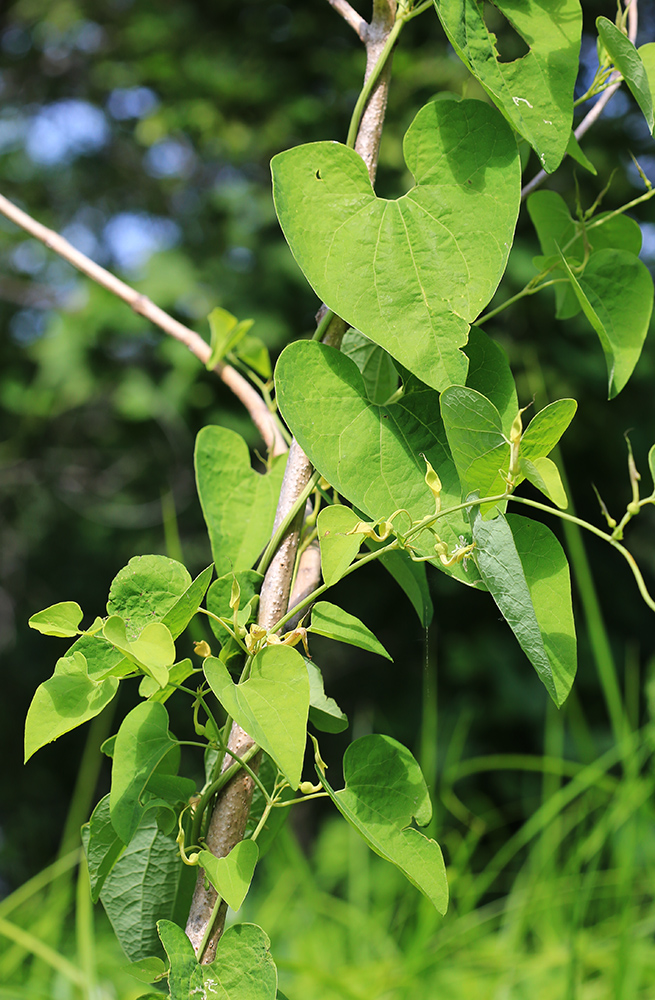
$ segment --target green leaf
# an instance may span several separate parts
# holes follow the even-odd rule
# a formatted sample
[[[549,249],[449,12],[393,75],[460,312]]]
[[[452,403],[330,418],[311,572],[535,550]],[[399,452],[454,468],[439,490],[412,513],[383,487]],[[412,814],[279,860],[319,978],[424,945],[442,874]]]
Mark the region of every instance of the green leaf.
[[[649,87],[651,95],[651,101],[655,106],[655,43],[648,43],[641,46],[637,50],[647,75]]]
[[[118,679],[111,677],[97,681],[88,676],[86,658],[78,651],[74,651],[57,661],[53,676],[41,684],[37,689],[28,711],[25,726],[25,761],[46,744],[98,715],[115,696],[119,683]]]
[[[501,62],[496,49],[496,36],[488,30],[484,20],[483,7],[477,0],[435,0],[435,7],[444,29],[457,54],[500,108],[514,127],[536,151],[544,169],[551,173],[557,168],[566,152],[573,118],[573,92],[577,75],[582,25],[582,13],[579,0],[560,0],[555,4],[534,0],[495,0],[494,4],[505,16],[530,49],[526,55],[511,62]]]
[[[231,430],[213,425],[202,428],[197,437],[195,451],[196,474],[199,496],[211,543],[213,556],[218,576],[250,568],[270,538],[283,474],[286,462],[286,455],[274,460],[269,474],[261,475],[251,468],[249,451],[243,438]]]
[[[542,457],[532,460],[521,458],[519,464],[522,475],[549,498],[561,509],[565,509],[568,505],[568,499],[557,467],[553,461],[546,457]]]
[[[468,388],[475,390],[484,396],[494,405],[500,416],[503,431],[508,437],[514,419],[519,410],[515,384],[506,353],[502,347],[494,341],[480,327],[472,326],[465,351],[469,359],[469,368],[466,383]]]
[[[434,610],[427,580],[425,564],[412,561],[408,553],[400,550],[393,550],[379,558],[381,563],[398,584],[409,599],[417,614],[420,622],[424,627],[428,626],[432,621]],[[372,549],[380,546],[368,539],[366,545]]]
[[[319,778],[340,812],[360,834],[372,850],[399,868],[412,884],[422,892],[443,915],[446,911],[448,902],[448,890],[442,854],[438,844],[410,825],[413,819],[422,827],[430,821],[432,809],[426,784],[417,762],[406,748],[388,736],[370,735],[358,739],[347,748],[343,763],[345,787],[337,792],[333,790],[317,766]]]
[[[607,249],[598,251],[591,255],[581,278],[577,279],[563,255],[561,259],[577,298],[586,317],[599,337],[605,355],[608,372],[609,398],[614,398],[626,384],[639,358],[648,329],[653,305],[653,281],[648,270],[643,263],[631,254],[624,251]]]
[[[138,704],[124,719],[117,734],[114,748],[110,800],[111,818],[115,831],[124,843],[128,844],[147,810],[155,804],[159,804],[159,800],[142,801],[142,796],[151,777],[162,760],[177,744],[168,727],[168,713],[163,705],[153,702]]]
[[[397,389],[399,382],[398,372],[390,356],[387,352],[357,330],[350,328],[346,331],[341,343],[341,351],[355,362],[362,375],[368,397],[372,403],[384,404]]]
[[[205,367],[211,371],[222,361],[226,354],[234,349],[254,324],[254,320],[246,320],[239,322],[236,317],[220,307],[216,307],[209,315],[211,353]]]
[[[247,620],[240,622],[245,626],[247,622],[253,619],[257,601],[253,600],[258,597],[263,579],[263,575],[251,570],[244,570],[234,574],[229,573],[214,581],[207,594],[207,610],[218,617],[225,618],[232,622],[233,612],[230,606],[230,600],[233,582],[235,578],[240,588],[240,609],[250,607],[250,613]],[[222,644],[228,640],[228,632],[210,617],[209,622],[213,632]]]
[[[200,851],[198,857],[199,864],[203,867],[211,883],[218,893],[235,912],[239,910],[248,892],[259,856],[257,843],[251,840],[242,840],[234,846],[226,857],[217,857],[205,850]]]
[[[655,495],[655,445],[653,445],[649,451],[648,458],[649,467],[653,484],[653,495]]]
[[[573,130],[571,131],[567,146],[566,153],[580,165],[595,176],[597,175],[597,171],[595,167],[585,154],[580,146]]]
[[[597,17],[596,26],[602,43],[614,65],[620,72],[634,97],[646,120],[651,136],[654,128],[653,105],[648,75],[639,53],[627,36],[614,24],[605,17]]]
[[[75,602],[63,602],[54,605],[30,617],[27,625],[43,634],[60,637],[71,637],[77,635],[83,615],[81,607]]]
[[[548,455],[557,444],[573,418],[577,409],[577,402],[573,399],[568,398],[558,400],[549,404],[537,413],[530,422],[521,439],[520,446],[520,456],[531,461]]]
[[[570,573],[565,552],[557,539],[547,526],[539,522],[511,513],[507,518],[521,562],[545,648],[551,665],[556,695],[556,704],[561,705],[568,696],[576,674],[577,660],[576,633],[572,607]]]
[[[112,615],[105,623],[103,633],[105,638],[128,658],[139,666],[163,688],[167,685],[169,677],[168,667],[172,665],[175,659],[175,648],[171,634],[167,627],[159,621],[145,626],[137,638],[132,641],[127,639],[125,623],[118,615]]]
[[[173,638],[177,639],[187,626],[197,612],[200,605],[210,584],[214,570],[213,564],[202,571],[174,605],[167,611],[162,620],[162,624],[168,628]]]
[[[324,636],[331,639],[349,644],[380,655],[390,660],[392,658],[375,636],[359,619],[340,608],[328,602],[320,601],[313,605],[311,616],[311,625],[307,628],[308,632]]]
[[[252,369],[264,379],[269,380],[272,375],[272,369],[270,357],[268,349],[265,344],[260,338],[246,335],[240,341],[236,350],[237,358]]]
[[[293,789],[298,787],[303,763],[309,705],[309,681],[303,658],[294,648],[277,645],[266,647],[253,658],[249,680],[234,684],[225,665],[216,657],[209,657],[204,661],[203,668],[210,687],[229,715],[273,758]]]
[[[117,835],[111,822],[109,798],[108,794],[102,798],[93,811],[89,822],[82,827],[82,839],[86,855],[91,891],[92,901],[96,903],[108,875],[125,849],[125,845]]]
[[[123,967],[127,973],[141,982],[148,983],[153,983],[165,978],[167,971],[165,963],[159,957],[150,957]],[[159,993],[150,995],[161,998],[162,994]]]
[[[299,341],[288,346],[281,354],[276,369],[276,397],[285,420],[312,463],[340,494],[372,521],[385,518],[400,508],[407,509],[412,519],[416,520],[434,513],[434,498],[425,483],[425,456],[437,472],[442,482],[442,509],[461,503],[461,488],[440,415],[438,394],[417,380],[409,379],[402,397],[388,406],[376,406],[368,400],[361,374],[354,363],[333,348],[315,342]],[[439,519],[439,535],[453,548],[461,534],[470,532],[468,519],[459,511]],[[419,555],[434,555],[434,537],[427,530],[413,540]],[[479,575],[472,564],[466,574],[460,564],[447,572],[469,585],[480,585]]]
[[[134,556],[114,579],[111,585],[107,606],[108,616],[118,615],[125,622],[127,639],[134,640],[147,624],[162,621],[167,614],[173,610],[192,584],[190,575],[182,564],[172,559],[159,555]]]
[[[502,474],[508,472],[510,456],[510,445],[504,433],[501,417],[495,406],[479,392],[464,386],[451,386],[442,392],[440,402],[442,416],[450,448],[460,479],[463,499],[473,490],[483,497],[503,494],[506,490],[506,484]]]
[[[567,561],[553,535],[542,525],[524,529],[521,555],[508,522],[501,513],[491,520],[483,520],[477,507],[471,515],[475,547],[473,556],[492,596],[555,703],[560,706],[567,696],[575,671],[575,641],[572,664],[569,646],[570,632],[563,639],[566,655],[558,656],[548,655],[558,648],[558,635],[549,633],[554,619],[564,632],[564,623],[572,622],[570,591],[567,565],[563,571],[558,562],[559,553]],[[523,562],[535,568],[531,589]],[[539,604],[539,615],[532,596],[533,589]],[[530,544],[534,545],[536,553],[531,561]],[[561,582],[566,574],[566,586]],[[549,592],[549,584],[555,589]]]
[[[297,262],[319,297],[348,323],[383,348],[427,384],[438,389],[465,380],[468,361],[460,349],[466,343],[469,326],[492,297],[505,268],[517,218],[520,194],[520,164],[514,136],[499,112],[479,101],[439,101],[421,108],[404,138],[404,156],[416,186],[395,201],[375,197],[363,159],[354,150],[330,141],[297,147],[272,158],[274,198],[279,221]]]
[[[168,671],[168,682],[164,688],[160,687],[159,683],[149,676],[142,677],[139,687],[139,697],[164,704],[177,689],[176,685],[182,684],[196,669],[190,659],[187,658],[172,665]]]
[[[256,842],[258,846],[260,860],[267,853],[280,830],[286,821],[290,812],[290,807],[277,806],[270,811]],[[250,838],[259,824],[266,805],[266,800],[260,788],[257,784],[254,789],[251,808],[246,822],[245,837]],[[280,773],[277,765],[268,754],[262,752],[262,758],[258,773],[259,780],[270,795],[273,794]],[[291,789],[287,786],[282,792],[280,801],[290,800],[296,797],[296,791]]]
[[[156,922],[163,918],[184,920],[189,907],[196,879],[196,870],[181,863],[178,846],[174,837],[162,834],[152,813],[145,819],[106,879],[100,897],[102,903],[116,935],[128,959],[137,962],[162,952],[156,930]]]
[[[311,660],[304,658],[308,673],[310,689],[310,698],[309,721],[321,732],[336,733],[344,731],[348,726],[348,719],[334,700],[325,694],[323,677],[320,669]]]
[[[573,220],[563,199],[554,191],[537,191],[529,197],[527,203],[529,213],[538,235],[542,251],[546,258],[555,258],[547,266],[545,261],[534,261],[539,269],[559,262],[559,266],[553,273],[553,277],[566,276],[566,272],[560,262],[560,249],[566,253],[567,259],[581,262],[586,256],[581,224]],[[584,226],[585,238],[592,251],[604,249],[621,249],[638,256],[642,243],[642,235],[639,225],[625,214],[611,217],[611,213],[601,213]],[[580,311],[580,304],[570,284],[561,283],[554,286],[557,319],[568,319]]]
[[[329,587],[338,582],[351,564],[358,552],[363,540],[363,534],[348,534],[361,520],[351,508],[336,504],[322,509],[317,517],[317,525],[321,556],[321,568],[324,581]]]
[[[160,920],[158,924],[159,935],[170,962],[169,984],[170,1000],[190,1000],[194,997],[221,1000],[275,1000],[277,989],[277,971],[270,953],[270,941],[264,931],[255,924],[240,924],[229,927],[219,940],[215,961],[204,965],[198,964],[192,945],[182,929],[168,920]]]

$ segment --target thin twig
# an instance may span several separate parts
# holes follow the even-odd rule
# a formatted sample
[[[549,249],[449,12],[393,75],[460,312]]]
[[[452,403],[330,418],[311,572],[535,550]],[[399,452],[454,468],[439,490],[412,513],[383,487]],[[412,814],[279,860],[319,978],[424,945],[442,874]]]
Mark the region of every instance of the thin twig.
[[[610,100],[621,86],[622,78],[604,91],[597,101],[574,131],[575,136],[578,141],[587,132],[600,116]],[[638,24],[638,0],[628,0],[629,4],[625,6],[628,13],[628,37],[634,45],[636,41]],[[522,189],[521,197],[522,201],[537,188],[549,176],[544,170],[540,170],[530,182]]]
[[[328,2],[354,30],[362,41],[366,41],[366,33],[369,26],[365,19],[345,0],[328,0]]]
[[[80,252],[62,236],[38,222],[6,198],[0,194],[0,212],[101,286],[124,301],[136,312],[182,343],[205,365],[209,359],[211,351],[210,346],[201,336],[172,317],[146,297]],[[283,453],[288,449],[270,411],[255,389],[232,366],[220,363],[214,369],[223,382],[242,402],[269,449],[276,455]]]

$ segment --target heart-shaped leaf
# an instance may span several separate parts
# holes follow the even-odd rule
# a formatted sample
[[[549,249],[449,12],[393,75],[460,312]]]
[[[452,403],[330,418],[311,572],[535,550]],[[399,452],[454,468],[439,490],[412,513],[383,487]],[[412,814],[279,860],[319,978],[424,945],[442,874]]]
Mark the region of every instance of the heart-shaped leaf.
[[[83,616],[82,608],[75,602],[63,602],[54,605],[30,617],[27,625],[43,634],[60,637],[71,637],[78,634],[79,626]]]
[[[599,337],[605,356],[608,373],[609,398],[614,398],[626,384],[639,358],[648,329],[653,306],[653,280],[647,268],[638,258],[623,250],[605,249],[592,254],[581,277],[577,279],[565,257],[561,256],[564,268],[586,317]]]
[[[311,617],[311,625],[307,628],[308,632],[320,635],[355,646],[380,655],[390,660],[393,659],[372,632],[357,618],[340,608],[328,602],[320,601],[313,606]]]
[[[261,475],[251,468],[249,451],[245,442],[237,433],[222,427],[211,425],[200,430],[196,440],[195,463],[198,492],[209,535],[218,576],[250,568],[270,538],[283,474],[286,462],[286,455],[274,460],[269,474]]]
[[[169,678],[168,667],[172,665],[175,659],[175,648],[170,631],[166,626],[159,622],[147,625],[133,641],[127,640],[125,622],[115,614],[106,621],[103,630],[104,637],[128,658],[141,668],[158,683],[161,688],[165,688]]]
[[[422,108],[404,138],[405,159],[417,185],[397,200],[380,199],[374,194],[364,162],[353,150],[335,143],[323,142],[294,148],[273,158],[272,167],[275,204],[281,226],[297,262],[315,291],[337,314],[385,350],[431,387],[439,388],[466,381],[467,360],[460,349],[466,344],[469,326],[491,298],[504,272],[517,218],[520,195],[520,163],[513,133],[496,109],[477,101],[440,101]]]
[[[501,61],[496,48],[496,36],[488,30],[484,17],[484,6],[477,0],[435,0],[436,10],[448,38],[458,55],[501,109],[513,126],[535,149],[545,170],[551,172],[557,168],[566,152],[573,118],[573,94],[578,68],[582,23],[582,13],[579,0],[559,0],[556,4],[539,0],[494,0],[494,6],[500,10],[529,47],[527,54],[510,62]]]
[[[255,924],[240,924],[229,927],[218,941],[216,960],[207,964],[199,964],[190,941],[182,929],[169,920],[160,920],[157,925],[158,932],[170,962],[169,982],[170,1000],[189,1000],[196,997],[208,1000],[275,1000],[277,991],[277,971],[270,953],[270,942],[264,931]]]
[[[71,650],[68,655],[58,660],[52,677],[44,682],[37,688],[28,711],[25,726],[25,762],[41,747],[98,715],[115,696],[120,681],[112,676],[101,680],[95,680],[88,675],[88,665],[85,656],[77,650]]]
[[[640,54],[628,37],[614,24],[605,17],[598,17],[596,23],[599,37],[614,65],[620,72],[643,114],[652,136],[654,125],[653,104],[647,71],[642,61]]]
[[[356,740],[346,750],[343,763],[345,787],[337,792],[328,784],[321,768],[317,766],[319,779],[343,816],[360,834],[372,850],[395,865],[433,904],[440,913],[445,913],[448,905],[448,890],[443,859],[439,845],[411,826],[413,818],[422,827],[430,821],[432,810],[429,794],[421,770],[409,750],[388,736],[370,735]]]
[[[107,611],[110,616],[118,615],[125,623],[127,638],[132,641],[147,624],[160,621],[173,610],[192,585],[191,577],[185,567],[177,561],[161,555],[134,556],[112,581],[107,604]]]
[[[293,789],[298,787],[303,763],[309,705],[309,681],[303,658],[294,648],[278,645],[264,647],[253,659],[249,679],[235,685],[225,665],[215,657],[206,658],[202,667],[210,687],[227,712],[275,761]]]
[[[363,540],[363,534],[348,534],[361,521],[352,509],[339,505],[333,505],[322,509],[318,516],[317,525],[321,555],[321,568],[324,581],[329,587],[335,584],[351,564],[358,552]]]
[[[234,911],[239,910],[248,892],[259,856],[257,842],[249,839],[238,842],[226,857],[217,857],[204,849],[198,853],[198,860],[216,891]]]
[[[128,844],[151,802],[142,802],[142,795],[149,780],[163,760],[178,744],[170,732],[168,714],[164,706],[158,703],[150,701],[138,705],[125,717],[117,734],[114,747],[110,799],[111,820],[116,832],[124,843]]]
[[[315,342],[299,341],[288,346],[281,354],[276,369],[276,396],[283,416],[312,463],[337,491],[372,520],[387,518],[398,509],[406,509],[414,521],[434,513],[434,497],[425,484],[425,455],[442,481],[442,510],[461,503],[461,488],[439,411],[439,395],[422,383],[409,379],[404,394],[388,406],[373,405],[368,398],[362,376],[354,363],[335,349]],[[452,548],[458,544],[459,534],[470,534],[469,522],[460,511],[440,518],[437,528],[441,537]],[[419,555],[434,555],[434,537],[425,531],[414,540]],[[460,564],[449,571],[456,578],[471,585],[479,584],[479,576],[472,565],[466,574]]]

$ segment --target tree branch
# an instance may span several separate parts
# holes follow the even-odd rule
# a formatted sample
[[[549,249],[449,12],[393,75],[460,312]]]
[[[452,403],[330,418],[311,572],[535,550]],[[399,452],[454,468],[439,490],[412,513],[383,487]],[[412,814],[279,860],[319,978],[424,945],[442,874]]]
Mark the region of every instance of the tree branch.
[[[369,26],[365,19],[358,14],[346,0],[328,0],[328,2],[355,31],[361,40],[365,42],[367,30]]]
[[[0,212],[94,281],[125,302],[136,312],[182,343],[206,366],[211,353],[210,345],[198,334],[172,317],[154,303],[72,246],[65,238],[36,221],[6,198],[0,194]],[[244,405],[267,446],[275,455],[284,453],[288,448],[265,402],[245,378],[230,365],[220,363],[213,369],[223,382]]]
[[[287,610],[302,520],[302,510],[278,548],[267,570],[260,595],[259,623],[269,630]],[[216,805],[210,823],[229,832],[212,851],[224,857],[243,836],[252,797],[253,784],[252,779],[240,776],[228,785]],[[375,175],[390,77],[390,62],[389,58],[363,113],[355,147],[365,161],[372,181]],[[313,473],[310,461],[294,438],[291,445],[274,524],[279,524],[291,509]],[[395,21],[396,0],[374,0],[372,21],[366,33],[367,63],[364,84],[372,72]],[[205,929],[196,915],[204,914],[206,919],[212,919],[216,895],[206,890],[202,874],[197,882],[186,932],[197,950]],[[320,558],[314,549],[306,558],[302,567],[302,583],[299,572],[298,584],[309,594],[315,588],[320,576]],[[212,961],[224,926],[225,906],[218,910],[208,945],[200,959],[203,964]],[[322,341],[338,347],[347,325],[341,318],[334,316]],[[234,723],[229,741],[253,741]],[[232,794],[231,788],[237,781],[241,783]]]
[[[623,80],[619,80],[602,93],[597,101],[574,131],[575,137],[579,140],[587,132],[600,116],[608,103],[620,87]],[[627,0],[626,7],[628,14],[628,36],[632,44],[636,43],[638,24],[638,0]],[[521,200],[523,200],[537,188],[549,175],[541,169],[530,182],[526,184],[521,193]]]

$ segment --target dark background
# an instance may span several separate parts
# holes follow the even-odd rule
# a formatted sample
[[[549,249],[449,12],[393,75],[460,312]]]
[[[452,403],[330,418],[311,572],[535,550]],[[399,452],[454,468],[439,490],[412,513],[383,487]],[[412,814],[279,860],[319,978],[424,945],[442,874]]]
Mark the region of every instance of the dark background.
[[[276,224],[270,193],[268,161],[276,152],[301,142],[344,138],[363,74],[364,54],[352,30],[321,0],[191,2],[131,0],[20,0],[0,14],[0,192],[207,337],[206,315],[216,304],[256,321],[255,331],[276,354],[288,340],[309,335],[318,303],[293,261]],[[59,600],[79,601],[88,615],[102,614],[111,579],[133,554],[176,553],[173,508],[184,559],[193,574],[211,561],[194,487],[192,457],[194,434],[206,423],[222,423],[243,433],[253,449],[262,446],[238,403],[190,354],[0,218],[0,879],[10,890],[53,858],[59,842],[86,737],[84,730],[67,735],[22,765],[22,726],[31,697],[67,644],[28,630],[29,615]],[[406,599],[382,570],[370,568],[333,595],[371,627],[396,659],[393,665],[349,648],[316,643],[315,656],[325,671],[328,691],[350,715],[356,735],[371,729],[392,734],[416,751],[427,698],[439,702],[436,732],[425,732],[421,757],[429,773],[437,769],[456,731],[467,732],[465,754],[541,750],[547,695],[490,599],[430,572],[436,615],[427,639]],[[505,311],[486,328],[508,350],[523,403],[574,394],[580,411],[564,440],[563,457],[578,514],[600,523],[592,482],[618,517],[630,498],[623,433],[628,429],[647,493],[651,487],[645,456],[655,440],[654,354],[651,334],[631,382],[617,400],[607,403],[605,363],[598,340],[582,319],[555,322],[548,292]],[[402,162],[401,137],[420,106],[442,89],[482,96],[447,46],[436,17],[429,11],[407,27],[397,52],[377,188],[381,195],[396,196],[410,183]],[[620,93],[583,145],[599,177],[577,170],[583,204],[588,207],[616,169],[604,206],[617,207],[644,190],[628,150],[655,182],[653,144],[635,104]],[[631,676],[647,677],[653,650],[653,619],[621,559],[589,535],[586,544],[617,664],[633,663]],[[574,707],[588,721],[593,753],[610,740],[608,719],[583,622],[579,616],[580,660]],[[501,295],[514,294],[530,277],[538,246],[525,211]],[[630,530],[629,543],[652,586],[655,568],[652,513],[648,508]],[[615,4],[584,2],[586,29],[583,51],[588,84],[595,54],[593,23],[598,13],[614,18]],[[513,777],[490,777],[474,792],[504,808],[514,798]],[[643,225],[645,263],[655,265],[655,209],[650,202],[636,216]],[[642,0],[640,43],[655,39],[655,9]],[[568,162],[549,184],[571,202],[572,168]],[[320,811],[302,822],[303,841],[312,836]],[[173,710],[173,729],[182,737],[189,722]],[[506,29],[500,47],[510,54],[514,40]],[[525,170],[528,180],[539,167],[533,154]],[[121,714],[135,694],[121,693]]]

